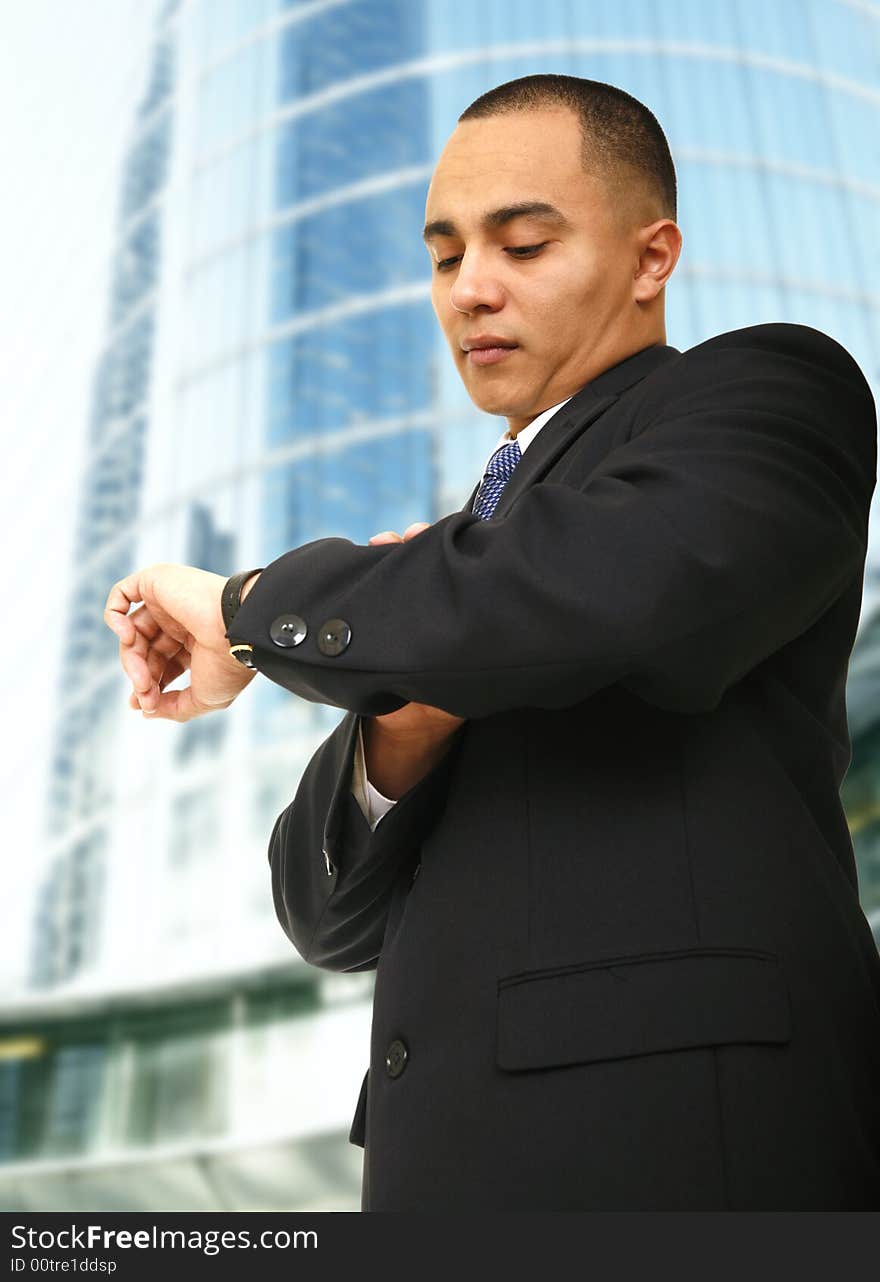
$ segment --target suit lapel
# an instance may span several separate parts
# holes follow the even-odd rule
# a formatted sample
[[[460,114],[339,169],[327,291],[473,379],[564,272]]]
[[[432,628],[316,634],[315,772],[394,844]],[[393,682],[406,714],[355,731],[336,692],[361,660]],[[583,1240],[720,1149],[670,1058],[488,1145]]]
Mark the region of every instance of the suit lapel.
[[[628,389],[661,365],[679,356],[681,351],[669,345],[658,344],[642,349],[605,370],[575,393],[544,425],[530,444],[503,490],[491,519],[502,516],[510,507],[517,496],[541,478],[581,433],[585,430]],[[479,488],[478,481],[461,511],[470,511]]]
[[[575,439],[618,399],[619,393],[598,397],[588,385],[546,422],[523,455],[502,492],[492,515],[492,520],[503,516],[518,495],[541,478]],[[576,398],[581,404],[571,413],[566,413]],[[591,392],[589,398],[582,398],[585,391]]]

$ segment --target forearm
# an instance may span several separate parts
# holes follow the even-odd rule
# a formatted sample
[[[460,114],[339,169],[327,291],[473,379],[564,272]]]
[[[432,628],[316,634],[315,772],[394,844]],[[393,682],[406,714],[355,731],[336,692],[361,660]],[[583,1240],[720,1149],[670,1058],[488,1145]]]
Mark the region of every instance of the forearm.
[[[316,751],[303,774],[294,799],[277,818],[268,846],[274,904],[279,923],[301,956],[312,965],[336,971],[375,969],[382,946],[393,891],[402,866],[412,858],[441,817],[455,760],[452,753],[392,808],[373,832],[349,786],[357,738],[357,717],[349,713]]]
[[[469,720],[525,707],[568,708],[615,684],[659,708],[690,714],[715,710],[727,689],[813,626],[864,572],[869,508],[876,479],[877,431],[873,397],[861,371],[833,339],[805,326],[767,324],[708,340],[645,383],[644,402],[635,397],[633,431],[597,457],[579,435],[568,465],[524,489],[501,517],[484,522],[465,510],[441,518],[407,543],[363,547],[341,537],[317,539],[270,562],[236,618],[236,637],[253,646],[253,661],[267,677],[304,698],[379,718],[417,702]],[[315,623],[342,617],[349,631],[343,651],[325,656],[317,627],[296,648],[279,647],[270,632],[281,601]]]

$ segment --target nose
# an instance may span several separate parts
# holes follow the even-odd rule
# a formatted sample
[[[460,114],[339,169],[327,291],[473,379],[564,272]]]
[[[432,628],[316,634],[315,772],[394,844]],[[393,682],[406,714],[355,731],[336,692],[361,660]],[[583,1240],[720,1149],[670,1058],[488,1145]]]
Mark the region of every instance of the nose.
[[[486,256],[465,251],[458,265],[455,279],[450,290],[450,302],[454,309],[463,313],[472,313],[482,306],[492,311],[499,309],[504,301],[503,289],[497,277],[491,270]]]

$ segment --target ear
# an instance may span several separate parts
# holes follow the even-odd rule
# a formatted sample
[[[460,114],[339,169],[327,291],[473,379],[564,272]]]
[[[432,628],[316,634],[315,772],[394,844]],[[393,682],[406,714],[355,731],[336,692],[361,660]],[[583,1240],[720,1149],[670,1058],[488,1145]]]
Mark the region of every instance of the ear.
[[[662,219],[644,227],[638,232],[638,261],[634,275],[633,298],[635,302],[650,302],[660,293],[674,269],[681,251],[682,235],[676,223],[669,219]]]

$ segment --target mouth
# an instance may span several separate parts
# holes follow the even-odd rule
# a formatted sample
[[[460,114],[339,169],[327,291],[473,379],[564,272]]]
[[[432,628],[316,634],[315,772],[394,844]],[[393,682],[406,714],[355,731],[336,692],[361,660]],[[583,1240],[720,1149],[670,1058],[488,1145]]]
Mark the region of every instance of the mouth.
[[[485,348],[473,348],[467,354],[468,359],[472,365],[483,366],[497,363],[510,357],[517,349],[516,347],[504,347],[496,346]]]
[[[484,366],[498,363],[508,358],[518,348],[517,344],[493,335],[464,340],[461,345],[465,351],[466,359],[472,364],[478,366]]]

